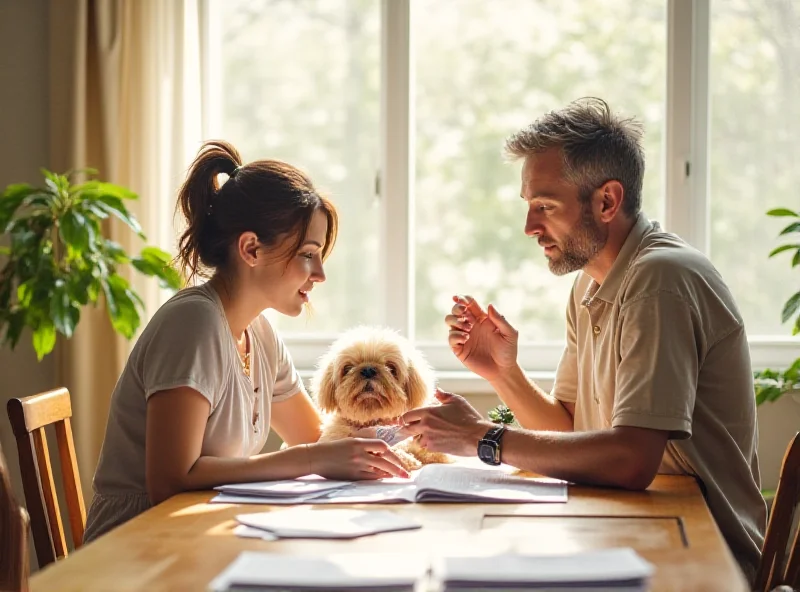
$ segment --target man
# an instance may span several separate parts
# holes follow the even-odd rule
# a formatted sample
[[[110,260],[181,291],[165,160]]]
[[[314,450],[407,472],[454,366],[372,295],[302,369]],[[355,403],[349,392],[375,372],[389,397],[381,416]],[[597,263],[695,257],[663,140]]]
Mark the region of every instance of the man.
[[[579,270],[567,308],[567,342],[550,395],[527,379],[517,361],[517,331],[491,304],[486,311],[470,297],[456,297],[452,312],[447,318],[450,348],[467,368],[488,380],[523,428],[497,429],[457,394],[436,393],[443,406],[411,411],[403,417],[409,431],[431,450],[480,457],[491,464],[498,462],[573,482],[645,490],[658,473],[689,474],[699,478],[711,511],[737,560],[751,581],[759,562],[767,509],[760,493],[755,406],[749,351],[742,318],[727,285],[706,257],[640,213],[644,160],[638,123],[615,116],[603,100],[591,99],[574,102],[561,111],[549,113],[507,140],[506,152],[523,161],[521,195],[528,207],[525,232],[542,246],[552,272],[559,275]]]

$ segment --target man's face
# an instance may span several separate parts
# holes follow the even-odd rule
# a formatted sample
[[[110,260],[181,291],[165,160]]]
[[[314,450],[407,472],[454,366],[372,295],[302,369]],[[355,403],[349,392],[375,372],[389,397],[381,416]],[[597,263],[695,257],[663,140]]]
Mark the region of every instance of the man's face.
[[[601,227],[595,219],[592,204],[592,195],[580,196],[578,187],[563,177],[563,159],[560,149],[551,149],[526,158],[522,172],[522,189],[521,196],[528,204],[525,232],[527,236],[536,237],[548,260],[550,271],[557,275],[562,275],[584,268],[605,245],[608,235],[608,228]]]

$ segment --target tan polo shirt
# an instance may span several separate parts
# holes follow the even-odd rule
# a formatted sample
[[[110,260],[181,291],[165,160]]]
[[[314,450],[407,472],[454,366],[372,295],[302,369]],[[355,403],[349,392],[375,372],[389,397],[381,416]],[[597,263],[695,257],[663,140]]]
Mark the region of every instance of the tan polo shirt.
[[[552,395],[560,401],[575,403],[574,429],[580,431],[630,426],[669,431],[670,436],[659,472],[694,475],[701,481],[710,510],[739,564],[751,581],[759,562],[766,522],[766,505],[761,495],[757,447],[758,438],[751,362],[742,317],[723,278],[704,255],[640,214],[602,286],[582,271],[575,281],[567,310],[567,345],[559,365]]]

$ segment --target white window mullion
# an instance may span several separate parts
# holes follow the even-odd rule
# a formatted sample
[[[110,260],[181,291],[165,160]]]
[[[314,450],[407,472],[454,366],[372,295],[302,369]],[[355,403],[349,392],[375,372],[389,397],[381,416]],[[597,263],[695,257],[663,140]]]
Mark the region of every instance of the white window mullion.
[[[221,23],[222,17],[219,3],[208,0],[202,0],[200,7],[200,22],[201,38],[200,42],[201,60],[201,95],[202,99],[201,112],[202,137],[205,139],[223,137],[223,132],[221,123],[222,113],[222,56],[223,52]]]
[[[413,339],[414,327],[414,291],[413,190],[414,168],[413,137],[413,61],[411,35],[411,0],[382,0],[381,68],[381,156],[380,189],[382,217],[380,262],[383,298],[383,318],[385,323]]]
[[[708,88],[710,31],[709,0],[668,0],[668,44],[666,126],[666,206],[665,227],[705,253],[709,252],[709,201],[708,178],[709,93]]]

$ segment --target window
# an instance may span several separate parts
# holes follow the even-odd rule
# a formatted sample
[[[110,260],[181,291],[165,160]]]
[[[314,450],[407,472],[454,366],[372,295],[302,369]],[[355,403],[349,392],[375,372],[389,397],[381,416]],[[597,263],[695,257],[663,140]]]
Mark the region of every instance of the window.
[[[469,293],[496,304],[522,332],[521,362],[532,372],[552,373],[563,348],[565,304],[574,276],[556,277],[549,273],[542,253],[523,233],[525,206],[519,198],[519,164],[506,164],[502,157],[503,139],[541,114],[582,96],[602,96],[615,109],[644,121],[647,168],[644,190],[644,212],[710,255],[735,292],[753,339],[755,365],[783,364],[792,354],[787,328],[779,325],[780,305],[791,290],[783,282],[786,266],[765,258],[777,229],[763,213],[771,205],[791,206],[792,188],[798,185],[796,136],[800,114],[790,98],[797,95],[800,72],[788,70],[798,52],[797,26],[778,18],[779,0],[762,3],[656,0],[341,0],[204,0],[204,136],[230,139],[247,159],[278,157],[302,168],[338,203],[342,219],[340,239],[326,267],[328,281],[315,292],[313,317],[274,318],[301,369],[312,367],[335,333],[358,323],[386,323],[413,337],[439,371],[461,369],[447,347],[443,317],[450,308],[452,293]]]
[[[457,0],[423,0],[414,2],[413,38],[416,58],[415,259],[416,338],[444,342],[447,331],[442,319],[452,306],[452,292],[472,294],[484,302],[492,302],[519,328],[521,339],[528,341],[563,341],[566,303],[575,276],[556,277],[549,271],[542,250],[522,232],[527,208],[520,198],[520,165],[504,164],[501,153],[505,137],[531,123],[540,113],[559,108],[579,96],[602,96],[613,108],[645,120],[648,167],[643,194],[645,212],[652,218],[661,220],[666,47],[665,9],[662,0],[608,0],[591,4],[579,1]]]
[[[214,43],[207,55],[219,56],[209,81],[214,98],[207,137],[223,137],[236,145],[245,161],[266,158],[282,159],[306,171],[320,190],[333,196],[342,220],[340,238],[326,266],[328,279],[312,296],[313,313],[293,319],[278,314],[271,318],[284,335],[340,332],[355,323],[379,323],[380,301],[373,292],[378,280],[379,204],[374,191],[379,152],[379,74],[380,70],[379,3],[368,0],[326,0],[303,2],[272,0],[210,0],[210,12],[214,28]]]
[[[779,244],[776,238],[786,221],[764,216],[768,209],[779,207],[800,208],[800,100],[800,11],[795,4],[772,0],[745,2],[738,0],[715,0],[711,6],[710,109],[710,165],[711,211],[710,256],[731,287],[752,335],[789,334],[791,327],[780,323],[781,306],[797,289],[797,273],[790,273],[786,258],[767,259],[768,253]]]

